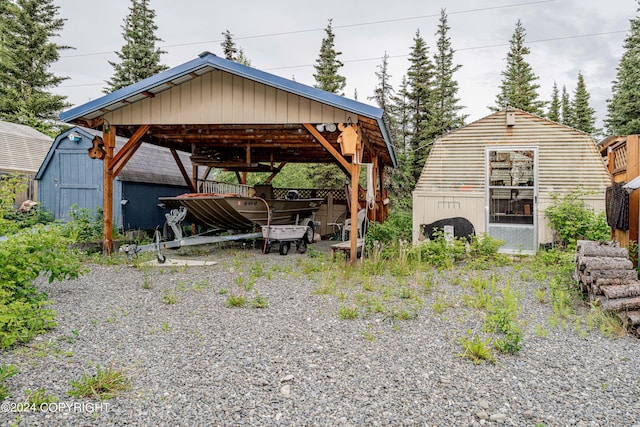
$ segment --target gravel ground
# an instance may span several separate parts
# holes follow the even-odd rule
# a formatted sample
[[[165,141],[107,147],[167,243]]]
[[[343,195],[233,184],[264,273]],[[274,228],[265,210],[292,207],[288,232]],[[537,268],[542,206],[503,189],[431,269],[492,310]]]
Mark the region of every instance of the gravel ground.
[[[551,304],[540,304],[534,293],[539,286],[524,269],[514,266],[493,270],[499,287],[508,282],[520,293],[520,320],[527,325],[521,351],[516,355],[496,355],[495,363],[474,364],[462,356],[459,338],[481,329],[482,313],[464,306],[461,295],[471,291],[463,284],[475,273],[459,269],[433,274],[434,292],[420,294],[423,304],[416,318],[392,322],[379,313],[352,320],[340,319],[339,310],[363,294],[383,296],[384,290],[412,286],[411,279],[378,278],[371,283],[354,274],[344,283],[345,267],[340,261],[326,272],[307,273],[319,259],[295,253],[262,255],[258,250],[215,250],[200,258],[217,261],[217,265],[190,267],[89,266],[89,271],[78,279],[49,284],[42,280],[38,284],[56,304],[58,327],[28,344],[2,354],[2,362],[16,364],[21,372],[6,381],[12,395],[2,403],[24,402],[28,390],[42,389],[59,400],[46,411],[0,412],[1,424],[30,426],[163,425],[171,426],[240,425],[418,425],[422,426],[497,425],[530,426],[640,426],[640,341],[631,337],[613,339],[587,327],[587,309],[578,310],[579,325],[573,318],[558,326],[548,324],[553,312]],[[105,402],[68,396],[71,381],[95,372],[95,365],[123,370],[131,381],[131,390]],[[245,284],[256,278],[250,297],[256,290],[269,301],[267,308],[226,308],[227,291],[237,289],[240,276]],[[336,284],[338,291],[321,293],[317,291],[328,284]],[[391,296],[385,306],[405,304],[404,300]],[[449,306],[440,314],[435,308],[445,300]],[[322,241],[315,249],[326,252],[327,244]]]

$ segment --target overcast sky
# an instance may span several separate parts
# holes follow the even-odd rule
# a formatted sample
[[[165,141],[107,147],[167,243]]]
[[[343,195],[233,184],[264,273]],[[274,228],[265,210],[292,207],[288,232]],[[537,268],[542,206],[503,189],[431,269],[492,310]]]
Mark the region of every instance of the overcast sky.
[[[157,36],[163,40],[159,45],[168,52],[161,57],[164,64],[173,67],[195,58],[204,50],[222,56],[222,32],[229,30],[234,36],[237,46],[243,49],[253,67],[313,86],[314,67],[328,20],[332,17],[336,47],[345,66],[338,72],[347,78],[345,96],[367,103],[377,83],[375,75],[385,51],[389,56],[389,70],[395,90],[408,67],[407,57],[418,29],[434,54],[436,34],[441,7],[447,11],[455,62],[463,66],[454,76],[460,84],[459,96],[469,123],[490,114],[488,107],[494,105],[511,38],[518,18],[522,20],[531,54],[526,58],[539,78],[541,100],[550,100],[554,81],[562,89],[563,84],[573,96],[579,71],[583,73],[600,126],[606,114],[606,99],[611,98],[611,83],[615,78],[630,20],[637,15],[636,0],[386,0],[326,0],[319,2],[296,0],[257,1],[253,0],[215,1],[202,0],[151,0],[150,5],[156,12]],[[60,61],[51,68],[56,74],[70,77],[54,91],[67,96],[69,102],[76,106],[100,97],[106,81],[112,77],[113,69],[107,62],[117,60],[115,52],[122,48],[122,22],[129,11],[130,0],[56,0],[61,17],[67,19],[59,43],[76,48],[62,52]]]

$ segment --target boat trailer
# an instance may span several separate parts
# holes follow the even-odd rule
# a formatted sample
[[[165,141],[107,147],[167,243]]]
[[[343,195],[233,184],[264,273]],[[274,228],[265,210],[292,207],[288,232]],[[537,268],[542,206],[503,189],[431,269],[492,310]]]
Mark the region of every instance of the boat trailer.
[[[259,238],[264,234],[260,232],[216,236],[208,236],[200,235],[184,237],[182,231],[180,224],[186,216],[187,212],[186,208],[180,207],[165,214],[167,224],[171,229],[175,237],[170,241],[163,241],[161,233],[157,228],[154,233],[153,243],[138,246],[137,244],[122,245],[119,250],[126,253],[130,259],[138,253],[151,251],[156,252],[157,261],[162,264],[166,262],[166,256],[161,252],[166,249],[174,249],[186,246],[198,245]]]

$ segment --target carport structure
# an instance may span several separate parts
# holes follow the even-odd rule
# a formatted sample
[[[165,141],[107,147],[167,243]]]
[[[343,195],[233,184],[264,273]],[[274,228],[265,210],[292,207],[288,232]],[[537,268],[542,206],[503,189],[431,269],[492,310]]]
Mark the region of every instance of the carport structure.
[[[172,152],[192,192],[197,192],[197,177],[206,178],[212,167],[236,171],[240,182],[246,180],[246,172],[271,171],[273,177],[288,163],[336,163],[351,181],[351,188],[357,188],[362,163],[373,163],[373,187],[375,191],[375,207],[369,213],[371,219],[383,222],[387,217],[386,194],[383,184],[385,167],[396,167],[397,163],[381,109],[224,59],[205,51],[195,59],[65,112],[59,116],[62,121],[92,128],[102,128],[104,139],[96,138],[88,156],[104,159],[104,224],[103,241],[106,252],[111,249],[113,180],[143,142],[168,147]],[[193,181],[189,177],[184,166],[179,160],[177,150],[191,153]],[[116,134],[129,139],[118,152],[114,152]],[[351,233],[351,262],[355,261],[357,233]],[[351,191],[351,206],[358,206],[358,191]],[[357,224],[357,209],[351,209],[351,222]]]

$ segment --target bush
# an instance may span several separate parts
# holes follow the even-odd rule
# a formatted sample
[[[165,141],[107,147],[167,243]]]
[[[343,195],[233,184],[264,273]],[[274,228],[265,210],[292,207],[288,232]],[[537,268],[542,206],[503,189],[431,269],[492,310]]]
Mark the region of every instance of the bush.
[[[368,251],[371,251],[374,245],[374,242],[378,242],[383,245],[383,256],[387,257],[390,251],[393,251],[392,247],[396,245],[399,241],[412,241],[412,219],[411,214],[403,212],[391,212],[388,217],[387,221],[383,223],[372,223],[367,231],[365,238],[365,244]]]
[[[551,205],[547,208],[545,213],[550,225],[552,229],[556,231],[565,246],[574,247],[577,240],[581,239],[590,240],[605,240],[609,238],[610,234],[610,229],[606,221],[606,212],[600,212],[597,213],[585,206],[583,199],[587,193],[581,190],[577,190],[561,197],[556,194],[552,195],[553,201]]]
[[[44,210],[37,206],[33,206],[28,212],[9,212],[4,215],[4,218],[8,221],[12,222],[16,230],[30,228],[38,224],[47,224],[54,221],[53,217],[50,212]]]
[[[456,238],[448,240],[442,231],[437,231],[433,240],[428,240],[423,242],[418,246],[412,247],[411,256],[412,260],[416,260],[428,263],[439,268],[448,268],[452,267],[454,262],[460,260],[466,252],[465,240]]]
[[[18,175],[2,175],[0,178],[0,236],[10,234],[18,230],[18,226],[13,221],[6,217],[14,212],[13,205],[16,199],[16,195],[24,191],[27,183],[26,178]]]
[[[69,214],[71,221],[63,225],[62,230],[62,234],[70,239],[75,243],[80,242],[101,241],[103,233],[103,214],[102,209],[98,208],[91,210],[84,208],[80,208],[75,204],[69,208]]]
[[[40,274],[47,274],[50,281],[77,277],[80,271],[79,258],[67,248],[68,240],[60,236],[58,226],[40,226],[13,234],[9,239],[0,243],[0,348],[8,348],[17,342],[28,342],[34,335],[55,326],[54,317],[56,312],[46,308],[47,295],[38,291],[32,283]]]

